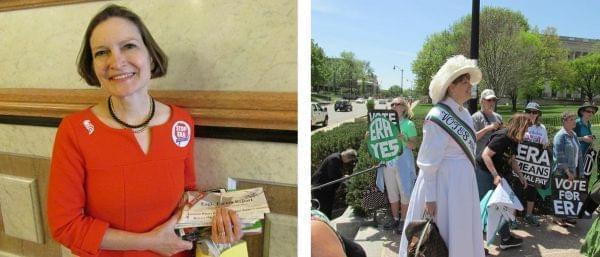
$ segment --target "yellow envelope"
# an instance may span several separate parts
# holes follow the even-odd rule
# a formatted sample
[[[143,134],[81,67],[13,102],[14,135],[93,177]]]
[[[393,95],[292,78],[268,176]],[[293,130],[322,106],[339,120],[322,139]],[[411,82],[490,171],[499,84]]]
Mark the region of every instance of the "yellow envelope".
[[[222,252],[220,254],[218,257],[248,257],[247,244],[245,241],[241,241],[236,244]],[[201,247],[197,247],[196,250],[196,257],[213,257],[206,249],[202,249]]]
[[[243,241],[236,244],[230,248],[226,250],[220,254],[220,257],[248,257],[248,254],[247,245],[245,241]]]

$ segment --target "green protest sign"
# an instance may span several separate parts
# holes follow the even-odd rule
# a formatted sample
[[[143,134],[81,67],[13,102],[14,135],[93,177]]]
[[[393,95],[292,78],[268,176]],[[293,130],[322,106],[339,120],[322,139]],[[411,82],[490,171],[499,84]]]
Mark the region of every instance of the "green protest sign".
[[[401,153],[400,143],[398,137],[399,132],[397,127],[390,120],[383,116],[379,116],[372,119],[369,124],[369,128],[368,149],[371,156],[380,161],[389,161],[393,159]]]

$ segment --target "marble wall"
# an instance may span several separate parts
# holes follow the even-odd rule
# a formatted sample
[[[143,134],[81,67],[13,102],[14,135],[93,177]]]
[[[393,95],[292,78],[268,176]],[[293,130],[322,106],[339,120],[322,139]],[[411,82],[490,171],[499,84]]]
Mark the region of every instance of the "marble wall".
[[[105,1],[12,11],[0,12],[0,55],[4,59],[0,63],[0,88],[24,87],[31,88],[87,88],[77,73],[75,64],[87,24],[94,14],[110,2],[129,7],[141,17],[157,42],[169,57],[169,69],[166,77],[153,81],[152,89],[255,91],[296,92],[297,88],[297,13],[295,0],[262,0],[258,1],[242,0],[231,1],[209,0],[155,0],[151,1]]]

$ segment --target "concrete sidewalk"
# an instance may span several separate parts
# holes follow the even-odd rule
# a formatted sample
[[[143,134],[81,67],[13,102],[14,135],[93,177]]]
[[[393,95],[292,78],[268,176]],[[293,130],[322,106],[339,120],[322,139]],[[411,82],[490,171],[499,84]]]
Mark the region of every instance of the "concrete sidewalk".
[[[533,257],[576,257],[583,256],[578,252],[584,241],[585,236],[593,221],[597,214],[594,214],[593,219],[579,219],[575,226],[565,228],[552,223],[550,216],[543,216],[540,220],[542,224],[538,227],[532,226],[525,224],[519,218],[519,228],[511,231],[512,233],[524,239],[523,245],[512,249],[502,250],[495,245],[487,246],[491,256],[510,257],[514,256]],[[371,219],[362,219],[362,221],[355,217],[352,217],[353,227],[358,229],[351,230],[345,233],[356,233],[354,237],[355,241],[363,247],[369,257],[397,257],[400,238],[400,236],[392,231],[383,229],[382,225],[375,222]],[[337,226],[343,226],[342,221],[340,221]],[[348,216],[344,219],[348,220]]]

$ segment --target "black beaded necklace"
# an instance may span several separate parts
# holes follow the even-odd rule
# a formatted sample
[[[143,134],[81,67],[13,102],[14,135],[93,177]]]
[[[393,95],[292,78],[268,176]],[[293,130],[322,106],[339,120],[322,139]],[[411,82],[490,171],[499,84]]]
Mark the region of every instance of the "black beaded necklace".
[[[120,124],[128,128],[134,129],[143,128],[147,126],[150,121],[153,117],[155,112],[155,103],[154,99],[150,96],[151,101],[150,112],[147,119],[142,123],[138,125],[131,125],[119,119],[114,112],[111,99],[112,96],[109,96],[108,100],[108,104],[110,115],[111,113],[112,118]]]

